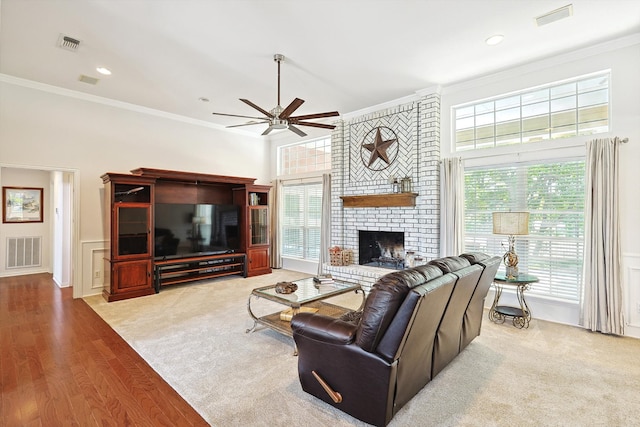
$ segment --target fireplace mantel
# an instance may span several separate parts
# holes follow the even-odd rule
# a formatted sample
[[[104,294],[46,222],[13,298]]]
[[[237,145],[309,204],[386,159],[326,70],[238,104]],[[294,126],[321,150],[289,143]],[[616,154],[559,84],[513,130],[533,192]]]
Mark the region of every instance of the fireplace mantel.
[[[415,206],[415,200],[418,194],[414,193],[405,192],[403,193],[377,194],[371,195],[340,196],[343,202],[343,207],[348,208],[371,207],[410,207]]]

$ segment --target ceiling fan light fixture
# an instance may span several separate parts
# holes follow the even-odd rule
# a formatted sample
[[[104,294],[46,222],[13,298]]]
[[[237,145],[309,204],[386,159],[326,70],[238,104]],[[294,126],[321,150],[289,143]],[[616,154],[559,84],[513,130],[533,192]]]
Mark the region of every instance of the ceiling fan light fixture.
[[[276,130],[281,129],[286,129],[290,126],[287,120],[282,120],[277,118],[273,118],[275,119],[272,119],[271,127]]]

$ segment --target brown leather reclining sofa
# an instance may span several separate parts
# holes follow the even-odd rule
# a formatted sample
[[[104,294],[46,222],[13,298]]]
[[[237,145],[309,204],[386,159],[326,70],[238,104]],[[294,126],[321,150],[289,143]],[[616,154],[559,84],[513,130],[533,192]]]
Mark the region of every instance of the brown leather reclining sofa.
[[[436,259],[426,265],[387,274],[376,282],[367,296],[359,321],[347,321],[310,313],[298,313],[292,320],[291,324],[298,351],[298,373],[303,390],[360,420],[378,426],[386,426],[396,413],[451,361],[480,333],[485,297],[502,259],[478,253],[470,253],[459,256]]]

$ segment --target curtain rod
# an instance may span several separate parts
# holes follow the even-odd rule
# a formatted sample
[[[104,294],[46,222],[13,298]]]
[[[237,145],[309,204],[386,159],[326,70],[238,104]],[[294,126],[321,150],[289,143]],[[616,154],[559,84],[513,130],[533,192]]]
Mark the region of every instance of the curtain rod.
[[[617,138],[621,140],[619,141],[622,143],[627,143],[629,140],[629,138]]]

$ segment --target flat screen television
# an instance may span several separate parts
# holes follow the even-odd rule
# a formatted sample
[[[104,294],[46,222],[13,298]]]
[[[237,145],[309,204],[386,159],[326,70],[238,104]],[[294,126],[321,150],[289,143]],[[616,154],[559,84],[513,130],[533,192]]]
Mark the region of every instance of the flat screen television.
[[[184,257],[186,256],[236,252],[240,247],[240,237],[239,226],[240,206],[228,204],[188,204],[156,203],[154,209],[154,220],[155,224],[154,237],[154,258],[159,259]]]

